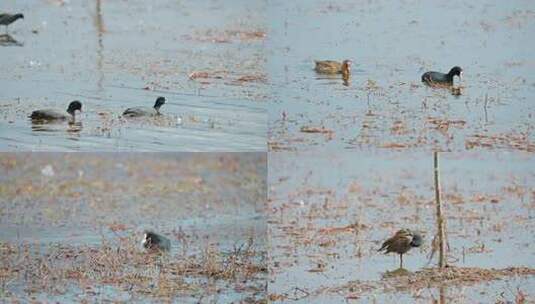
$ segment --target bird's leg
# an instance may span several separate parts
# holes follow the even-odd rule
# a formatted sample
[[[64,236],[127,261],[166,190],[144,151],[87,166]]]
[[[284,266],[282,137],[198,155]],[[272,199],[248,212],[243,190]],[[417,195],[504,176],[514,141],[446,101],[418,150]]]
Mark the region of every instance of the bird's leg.
[[[400,269],[403,269],[403,254],[400,254]]]

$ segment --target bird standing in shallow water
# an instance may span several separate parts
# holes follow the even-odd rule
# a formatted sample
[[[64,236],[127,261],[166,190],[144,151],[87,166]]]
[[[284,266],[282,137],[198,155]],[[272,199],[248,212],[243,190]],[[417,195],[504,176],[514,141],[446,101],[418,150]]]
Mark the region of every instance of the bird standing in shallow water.
[[[24,19],[24,15],[19,13],[15,14],[2,13],[1,15],[0,13],[0,25],[5,25],[6,27],[6,34],[8,31],[8,26],[12,23],[19,19]]]
[[[323,61],[315,61],[316,66],[315,67],[315,72],[322,74],[342,74],[343,78],[348,78],[350,74],[352,62],[351,60],[345,60],[341,63],[336,61],[328,60]]]
[[[398,231],[397,231],[395,235],[388,239],[383,243],[381,247],[378,251],[382,251],[385,250],[385,254],[392,252],[397,252],[400,256],[400,269],[404,268],[403,267],[403,254],[409,251],[413,247],[420,247],[423,241],[421,236],[417,233],[413,232],[408,229],[403,229]]]
[[[129,117],[133,117],[150,116],[160,115],[160,111],[159,110],[162,105],[165,104],[166,100],[164,97],[158,97],[153,107],[152,108],[148,107],[138,107],[130,108],[126,109],[123,113],[123,116]]]
[[[75,100],[70,103],[66,111],[69,116],[61,112],[55,110],[49,109],[45,109],[33,111],[29,117],[34,121],[51,121],[71,119],[74,120],[76,111],[82,111],[82,105],[80,101]]]
[[[143,247],[150,250],[157,251],[169,251],[171,246],[170,244],[170,240],[167,238],[154,232],[150,231],[146,231],[145,230],[144,235],[142,242]]]
[[[421,80],[428,85],[433,86],[452,86],[453,82],[454,76],[459,76],[460,79],[462,79],[463,70],[460,66],[455,66],[446,74],[439,72],[431,71],[427,72],[422,75]]]

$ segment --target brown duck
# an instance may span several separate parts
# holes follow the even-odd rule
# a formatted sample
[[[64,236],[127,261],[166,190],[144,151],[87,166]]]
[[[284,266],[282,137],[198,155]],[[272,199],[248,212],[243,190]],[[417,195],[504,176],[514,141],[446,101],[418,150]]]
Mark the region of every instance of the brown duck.
[[[388,239],[383,243],[381,247],[378,251],[382,251],[385,250],[385,254],[392,252],[397,252],[400,256],[400,268],[403,268],[403,254],[409,251],[413,247],[418,247],[422,245],[423,240],[420,234],[413,232],[408,229],[404,229],[397,231],[395,235]]]
[[[350,60],[345,60],[341,63],[336,61],[328,60],[324,60],[326,61],[315,61],[316,67],[315,65],[315,70],[317,73],[324,74],[341,74],[345,77],[348,77],[350,73],[352,61]]]

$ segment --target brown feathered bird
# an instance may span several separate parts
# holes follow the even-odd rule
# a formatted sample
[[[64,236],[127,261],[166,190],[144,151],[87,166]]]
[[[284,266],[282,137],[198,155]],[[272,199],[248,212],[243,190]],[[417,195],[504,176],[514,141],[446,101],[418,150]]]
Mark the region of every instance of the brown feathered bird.
[[[342,74],[345,78],[349,77],[351,69],[352,61],[350,60],[345,60],[341,63],[336,61],[328,60],[322,61],[315,61],[316,66],[315,67],[315,72],[322,74]]]
[[[7,33],[9,25],[19,19],[24,19],[24,15],[19,13],[15,14],[2,13],[1,15],[0,13],[0,25],[5,25],[6,27],[6,33]]]
[[[423,241],[421,235],[412,231],[408,229],[403,229],[398,231],[397,231],[395,235],[388,239],[383,243],[381,247],[378,251],[382,251],[385,250],[385,254],[392,252],[397,252],[400,256],[400,268],[403,268],[403,254],[409,251],[413,247],[420,247]]]

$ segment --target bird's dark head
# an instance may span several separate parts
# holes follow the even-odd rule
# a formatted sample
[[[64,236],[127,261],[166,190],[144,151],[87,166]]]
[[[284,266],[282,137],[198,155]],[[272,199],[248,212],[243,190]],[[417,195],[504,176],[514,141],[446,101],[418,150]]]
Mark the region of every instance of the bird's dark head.
[[[74,101],[72,101],[69,105],[67,111],[69,114],[74,115],[76,110],[82,111],[82,103],[80,101],[76,100]]]
[[[460,76],[458,77],[462,78],[463,71],[461,67],[457,66],[455,66],[449,71],[448,75],[452,76],[450,77],[456,76]]]
[[[24,19],[24,15],[21,13],[19,13],[15,15],[17,18],[17,19],[21,18],[19,19]]]
[[[412,240],[410,244],[413,247],[420,247],[422,245],[423,241],[423,239],[421,235],[417,233],[413,233],[412,236]]]
[[[165,98],[160,96],[160,97],[157,98],[155,103],[154,108],[157,110],[159,110],[160,107],[165,104],[166,100]]]
[[[142,244],[144,248],[150,248],[153,246],[154,240],[156,237],[156,236],[153,232],[149,231],[144,231],[144,235],[143,237]]]

